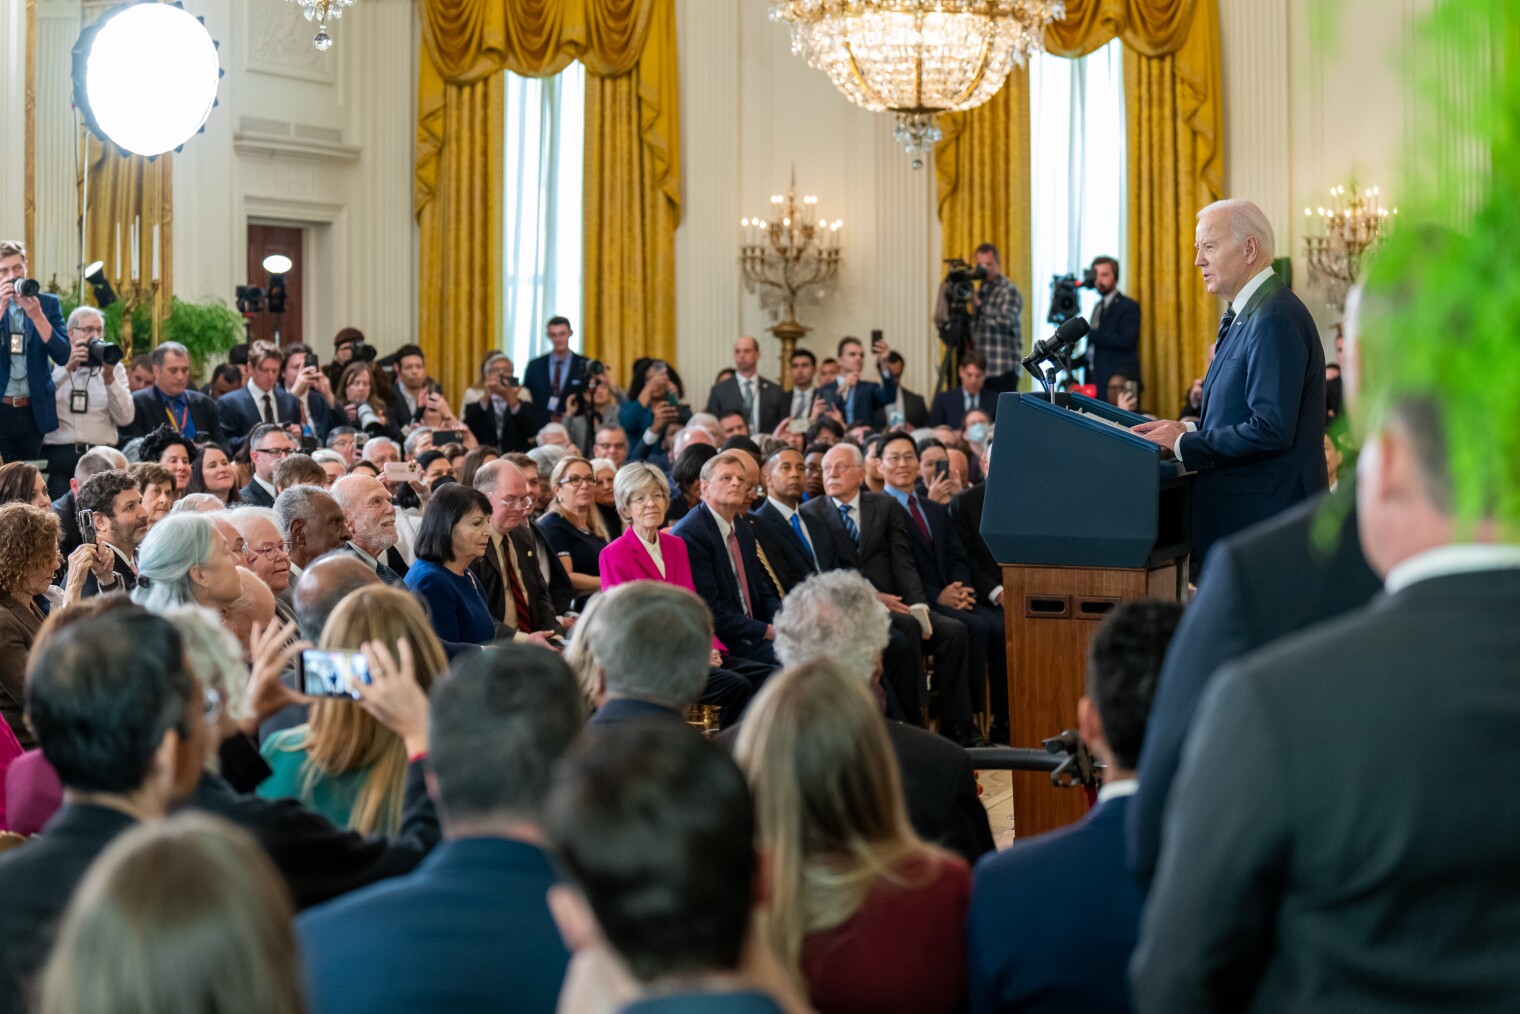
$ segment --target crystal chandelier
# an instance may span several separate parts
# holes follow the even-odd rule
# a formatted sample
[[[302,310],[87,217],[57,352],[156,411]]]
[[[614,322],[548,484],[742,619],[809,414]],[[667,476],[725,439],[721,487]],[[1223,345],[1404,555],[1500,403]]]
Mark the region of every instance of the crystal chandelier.
[[[325,52],[333,46],[333,40],[327,30],[327,21],[341,19],[344,9],[352,4],[355,0],[291,0],[299,4],[307,21],[318,22],[318,30],[313,39],[313,48]]]
[[[790,22],[793,53],[804,56],[811,66],[823,70],[850,101],[869,110],[896,112],[895,138],[914,156],[914,168],[922,166],[922,155],[942,137],[937,120],[938,113],[967,110],[986,102],[1001,88],[1014,65],[1024,65],[1030,51],[1040,48],[1044,25],[1064,17],[1063,0],[772,0],[769,12],[772,20]]]
[[[1349,187],[1342,185],[1330,189],[1331,206],[1314,209],[1305,208],[1305,250],[1310,274],[1325,287],[1328,307],[1343,311],[1347,293],[1356,282],[1366,258],[1386,237],[1398,208],[1385,208],[1379,186],[1364,191],[1354,181]]]

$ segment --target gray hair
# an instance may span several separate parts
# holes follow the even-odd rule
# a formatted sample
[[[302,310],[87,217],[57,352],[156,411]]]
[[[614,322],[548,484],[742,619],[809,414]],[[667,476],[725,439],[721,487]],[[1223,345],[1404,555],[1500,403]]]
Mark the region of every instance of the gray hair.
[[[697,427],[705,430],[717,440],[721,440],[722,429],[720,421],[715,415],[705,412],[698,412],[691,415],[686,424],[686,428]]]
[[[829,448],[830,452],[842,448],[847,449],[850,453],[853,464],[858,467],[864,467],[864,456],[860,448],[853,444],[841,442]]]
[[[326,448],[322,448],[314,451],[310,455],[313,460],[319,464],[329,462],[338,464],[347,470],[347,463],[341,454],[334,450]]]
[[[614,476],[614,494],[615,508],[620,516],[625,518],[629,516],[629,503],[634,496],[650,490],[658,490],[669,502],[670,496],[669,484],[663,472],[657,467],[645,461],[627,463]]]
[[[241,531],[243,526],[253,519],[260,519],[267,520],[278,529],[280,525],[279,517],[272,508],[252,505],[241,505],[228,509],[225,513],[226,519]]]
[[[150,358],[153,366],[158,367],[162,366],[168,354],[175,354],[190,359],[189,351],[183,344],[173,341],[163,341],[152,350]]]
[[[415,449],[421,438],[425,435],[430,437],[433,432],[432,427],[420,426],[416,426],[407,436],[404,441],[403,450],[406,456],[410,457],[414,455]]]
[[[207,493],[188,493],[170,508],[170,514],[194,513],[205,513],[222,510],[225,506],[224,502],[217,496]]]
[[[504,475],[508,470],[514,471],[523,476],[525,482],[527,477],[515,463],[505,458],[498,458],[481,466],[476,472],[474,479],[474,486],[477,491],[490,495],[496,489]]]
[[[68,330],[72,331],[77,321],[84,316],[92,316],[104,327],[105,321],[104,314],[97,308],[86,305],[80,305],[71,312],[66,322]]]
[[[563,436],[567,444],[570,442],[570,436],[567,428],[563,424],[551,422],[544,425],[538,432],[536,439],[536,443],[540,446],[558,446],[556,445],[546,445],[541,441],[545,433],[556,433]]]
[[[74,469],[74,479],[81,484],[93,475],[112,470],[125,470],[129,463],[125,455],[115,448],[100,445],[90,448],[79,460]]]
[[[285,489],[276,499],[273,508],[282,537],[288,541],[294,520],[310,521],[315,514],[315,504],[318,497],[333,500],[331,494],[326,490],[314,485],[302,484]]]
[[[636,581],[620,585],[605,594],[595,621],[584,633],[611,695],[644,699],[682,710],[700,695],[707,679],[713,635],[712,617],[705,603],[692,592],[675,585],[652,581]]]
[[[719,441],[712,438],[711,431],[704,426],[688,424],[676,433],[672,441],[672,457],[678,457],[687,447],[691,446],[691,434],[698,432],[705,434],[712,442],[715,449]]]
[[[186,603],[167,610],[164,615],[180,634],[187,662],[201,681],[218,692],[227,714],[237,721],[246,717],[248,670],[241,658],[242,650],[237,640],[222,624],[219,616],[207,607]]]
[[[364,442],[362,453],[363,460],[373,463],[373,452],[377,452],[382,445],[390,447],[399,454],[401,450],[394,441],[386,437],[373,437]]]
[[[1218,213],[1223,215],[1232,240],[1242,246],[1248,238],[1255,238],[1266,262],[1270,265],[1275,251],[1273,230],[1269,220],[1262,210],[1252,202],[1241,199],[1225,199],[1212,203],[1197,213],[1199,221],[1207,215]]]
[[[152,527],[139,550],[139,585],[131,594],[132,601],[153,612],[162,612],[176,606],[194,603],[189,573],[192,567],[204,565],[209,558],[216,539],[222,539],[213,521],[203,513],[170,514]]]
[[[604,469],[609,469],[616,472],[618,467],[609,459],[605,458],[593,458],[588,461],[594,475],[598,472]]]
[[[808,578],[789,593],[774,620],[776,655],[785,667],[792,667],[813,659],[830,659],[850,674],[869,680],[874,674],[889,640],[890,623],[887,611],[869,582],[854,571],[834,570]]]
[[[718,468],[723,465],[738,465],[742,468],[745,464],[740,452],[730,451],[722,451],[704,463],[700,473],[700,478],[704,481],[711,480]]]
[[[533,447],[527,453],[538,467],[541,478],[547,478],[559,461],[571,453],[568,447],[556,445],[547,445]]]

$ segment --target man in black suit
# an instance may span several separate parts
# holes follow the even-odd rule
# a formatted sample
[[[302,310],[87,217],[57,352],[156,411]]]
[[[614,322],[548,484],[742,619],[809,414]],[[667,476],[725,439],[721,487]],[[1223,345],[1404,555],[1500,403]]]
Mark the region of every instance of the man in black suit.
[[[973,711],[980,711],[989,685],[992,717],[991,742],[1008,745],[1010,736],[1007,691],[1006,630],[1002,609],[978,598],[973,585],[968,555],[946,507],[916,493],[920,458],[913,438],[904,431],[895,431],[882,438],[879,451],[885,491],[908,513],[910,523],[906,528],[917,570],[937,624],[943,616],[965,624],[969,635],[968,688]]]
[[[931,425],[931,417],[929,408],[922,395],[911,391],[903,386],[902,380],[906,364],[902,356],[895,351],[891,351],[886,358],[886,365],[896,381],[898,390],[898,399],[887,408],[888,427],[894,427],[893,416],[899,416],[895,425],[904,425],[916,429]]]
[[[196,443],[225,442],[215,403],[207,396],[188,387],[191,365],[188,350],[180,343],[165,340],[152,350],[151,358],[155,384],[133,394],[135,417],[129,425],[119,429],[123,443],[146,434],[166,424]]]
[[[1366,606],[1382,586],[1362,555],[1354,506],[1355,493],[1348,481],[1336,494],[1324,494],[1217,544],[1209,567],[1175,637],[1162,671],[1140,766],[1140,788],[1129,810],[1130,865],[1143,888],[1149,888],[1163,842],[1163,817],[1199,702],[1222,667],[1282,638]],[[1329,522],[1333,538],[1321,542],[1319,532]]]
[[[473,484],[491,502],[492,545],[469,567],[480,582],[493,619],[499,623],[499,635],[519,643],[532,643],[551,648],[566,633],[555,613],[549,592],[537,564],[537,548],[530,530],[534,500],[522,470],[510,461],[501,458],[480,467]]]
[[[0,894],[5,900],[5,918],[0,921],[0,1013],[31,1010],[29,991],[46,960],[61,916],[91,863],[112,840],[140,820],[162,817],[173,802],[192,793],[206,756],[209,725],[202,718],[203,687],[187,666],[180,636],[166,619],[131,608],[76,624],[60,633],[36,658],[28,682],[28,715],[45,757],[65,788],[65,803],[34,842],[0,855]]]
[[[406,344],[390,357],[394,365],[395,382],[392,387],[391,407],[393,421],[406,432],[414,424],[421,422],[430,395],[442,396],[443,392],[441,386],[429,376],[424,354],[418,345]]]
[[[950,515],[968,555],[971,575],[971,585],[979,600],[1002,609],[1003,583],[1001,566],[992,554],[981,535],[981,522],[986,500],[987,483],[983,481],[970,487],[953,497],[949,506]],[[984,477],[990,472],[992,437],[985,441],[980,461]]]
[[[136,552],[148,529],[148,518],[137,483],[127,472],[112,470],[92,475],[79,489],[75,499],[79,508],[93,511],[97,544],[110,551],[109,556],[97,555],[97,565],[86,577],[81,596],[88,597],[106,592],[129,592],[136,586]]]
[[[542,810],[553,766],[583,729],[583,704],[574,676],[561,660],[546,652],[511,646],[473,656],[431,695],[429,765],[434,793],[445,816],[443,841],[423,867],[408,875],[363,889],[303,914],[297,923],[307,995],[315,1009],[331,1014],[383,1010],[482,1012],[513,1009],[552,1010],[557,1000],[569,957],[549,914],[546,894],[558,879],[542,838]]]
[[[526,452],[532,447],[537,428],[535,409],[520,398],[522,389],[516,376],[512,360],[504,354],[497,353],[485,363],[484,395],[479,402],[465,405],[463,420],[480,445],[496,447],[500,452]]]
[[[1219,672],[1198,708],[1166,817],[1167,832],[1133,967],[1134,994],[1141,1010],[1421,1011],[1452,1003],[1471,1011],[1513,1010],[1520,897],[1513,889],[1520,828],[1514,809],[1490,779],[1453,776],[1422,744],[1453,731],[1480,749],[1487,769],[1507,772],[1520,762],[1520,690],[1514,617],[1520,612],[1520,553],[1491,509],[1513,494],[1513,475],[1490,465],[1499,488],[1473,506],[1480,516],[1458,519],[1449,414],[1465,410],[1432,379],[1427,390],[1391,391],[1360,456],[1357,496],[1361,543],[1386,592],[1368,607],[1269,646]],[[1482,420],[1520,418],[1520,401],[1509,388],[1498,404],[1484,404]],[[1453,269],[1426,260],[1416,269],[1445,280]],[[1466,379],[1475,367],[1460,360],[1442,368]]]
[[[777,618],[777,653],[784,665],[793,666],[818,658],[829,658],[849,675],[869,684],[877,695],[882,694],[883,656],[891,629],[887,613],[871,584],[855,573],[837,569],[807,580],[792,591]],[[920,836],[959,854],[971,862],[994,849],[994,843],[985,807],[980,802],[971,762],[963,749],[927,731],[883,716],[888,736],[898,763],[910,822]]]
[[[247,384],[223,396],[215,405],[229,449],[235,453],[260,423],[282,425],[298,434],[302,426],[301,404],[296,397],[278,387],[282,357],[279,349],[271,343],[256,342],[249,354],[250,370]]]
[[[986,371],[986,357],[978,350],[970,350],[961,357],[958,369],[960,386],[936,395],[931,412],[931,425],[946,426],[956,430],[962,430],[967,413],[978,409],[987,414],[989,420],[995,420],[998,394],[985,387]]]
[[[1118,291],[1119,264],[1113,257],[1101,256],[1093,259],[1092,266],[1095,276],[1094,287],[1100,298],[1089,316],[1090,330],[1087,336],[1088,382],[1096,385],[1098,398],[1108,400],[1109,378],[1119,373],[1138,383],[1141,379],[1138,350],[1141,316],[1140,304]]]
[[[58,428],[53,364],[65,365],[70,359],[70,340],[57,295],[39,292],[31,296],[19,296],[13,287],[28,275],[25,246],[17,240],[0,241],[0,395],[0,460],[9,462],[41,459],[42,436]]]
[[[282,347],[280,389],[296,399],[301,411],[301,418],[318,441],[326,441],[330,430],[339,423],[330,401],[331,382],[317,365],[318,358],[313,349],[304,343],[293,343]]]
[[[877,430],[886,429],[886,408],[897,400],[897,379],[885,364],[891,350],[885,341],[877,340],[871,350],[876,359],[881,379],[880,384],[862,379],[864,367],[864,346],[858,337],[846,336],[837,345],[838,377],[820,388],[819,394],[831,410],[838,413],[839,420],[846,428],[859,424],[866,424]]]
[[[1133,430],[1178,459],[1194,472],[1192,513],[1194,575],[1206,563],[1209,550],[1219,539],[1272,516],[1328,487],[1323,448],[1325,413],[1324,353],[1310,310],[1272,271],[1273,232],[1265,215],[1251,202],[1227,199],[1201,210],[1196,233],[1197,260],[1209,292],[1231,302],[1220,324],[1215,354],[1205,379],[1200,424],[1158,419],[1135,426]]]
[[[586,370],[590,361],[585,357],[572,351],[569,346],[572,331],[569,320],[562,316],[554,316],[546,324],[546,333],[551,345],[550,352],[530,360],[524,375],[523,384],[531,395],[537,423],[534,427],[535,432],[548,422],[562,420],[567,397],[574,393],[584,392],[586,385]]]
[[[814,414],[814,406],[819,393],[819,384],[817,380],[817,358],[809,349],[797,348],[790,359],[790,376],[792,387],[785,392],[785,401],[788,418],[811,421]]]
[[[272,507],[277,494],[273,479],[275,469],[288,457],[297,451],[297,446],[283,426],[279,424],[258,423],[247,436],[251,462],[254,470],[248,484],[239,491],[243,503],[263,507]]]
[[[826,495],[806,502],[801,509],[823,523],[829,531],[839,567],[858,570],[872,585],[891,616],[891,622],[905,635],[911,651],[926,648],[934,660],[934,685],[940,696],[940,728],[943,734],[966,746],[985,746],[986,742],[972,724],[972,705],[967,682],[969,637],[965,623],[945,615],[929,620],[927,601],[906,533],[907,514],[891,497],[862,490],[864,479],[863,459],[858,448],[843,443],[831,449],[824,457],[823,474]],[[918,718],[925,703],[917,665],[911,667],[907,679],[890,687],[902,715],[910,720]],[[929,638],[923,638],[923,623],[929,623]],[[921,607],[921,616],[913,616],[913,606]]]
[[[788,400],[781,386],[758,374],[760,351],[758,340],[748,335],[737,338],[733,345],[734,376],[722,381],[711,388],[705,411],[721,420],[726,415],[737,412],[744,417],[751,434],[772,433],[788,412]]]
[[[836,568],[832,538],[820,520],[799,510],[805,481],[804,456],[789,447],[773,452],[761,471],[767,495],[761,506],[748,514],[754,523],[756,537],[782,587],[776,589],[783,597],[808,577]]]
[[[704,465],[701,474],[702,499],[671,531],[686,543],[696,592],[712,610],[715,633],[733,656],[774,668],[778,664],[773,649],[774,630],[771,622],[780,604],[758,558],[756,541],[751,525],[736,520],[750,502],[746,464],[740,452],[721,452]]]

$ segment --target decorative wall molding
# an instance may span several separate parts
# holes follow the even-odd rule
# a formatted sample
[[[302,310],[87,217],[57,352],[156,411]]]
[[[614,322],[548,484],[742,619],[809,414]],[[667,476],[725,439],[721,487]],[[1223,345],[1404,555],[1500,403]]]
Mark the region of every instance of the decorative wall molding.
[[[318,162],[341,166],[358,163],[362,150],[356,146],[282,135],[246,132],[239,132],[234,135],[234,149],[239,156],[253,158],[258,157]]]
[[[247,69],[254,73],[334,85],[339,76],[339,54],[336,46],[324,54],[313,47],[312,38],[317,30],[315,23],[306,20],[297,6],[282,0],[245,0],[245,27],[247,43]]]

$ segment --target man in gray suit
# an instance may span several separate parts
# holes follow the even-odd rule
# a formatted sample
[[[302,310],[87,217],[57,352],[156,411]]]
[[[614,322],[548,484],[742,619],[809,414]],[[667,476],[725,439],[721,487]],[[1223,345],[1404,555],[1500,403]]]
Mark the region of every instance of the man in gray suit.
[[[1446,1006],[1472,1011],[1514,1010],[1520,953],[1520,892],[1515,891],[1520,819],[1502,780],[1482,776],[1520,767],[1520,627],[1520,546],[1500,543],[1502,527],[1494,517],[1458,522],[1449,450],[1450,415],[1474,409],[1437,390],[1393,393],[1358,463],[1358,519],[1367,561],[1384,582],[1384,595],[1366,608],[1272,645],[1220,671],[1199,707],[1167,812],[1161,858],[1132,969],[1135,1002],[1140,1011],[1424,1011]],[[1481,770],[1464,770],[1431,744],[1455,740],[1481,757]],[[1513,495],[1512,472],[1490,464],[1489,509]],[[1483,407],[1495,420],[1520,418],[1514,385]],[[1441,368],[1450,376],[1473,370],[1464,362]]]
[[[720,419],[729,414],[736,412],[744,416],[751,434],[772,433],[787,414],[788,402],[783,387],[757,374],[761,347],[753,336],[742,336],[734,341],[733,352],[735,375],[711,387],[706,411]]]

